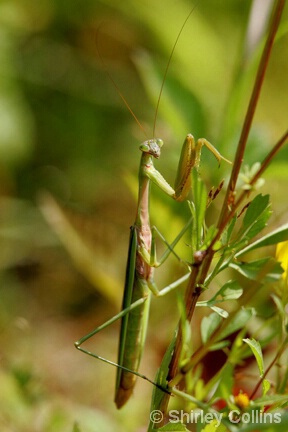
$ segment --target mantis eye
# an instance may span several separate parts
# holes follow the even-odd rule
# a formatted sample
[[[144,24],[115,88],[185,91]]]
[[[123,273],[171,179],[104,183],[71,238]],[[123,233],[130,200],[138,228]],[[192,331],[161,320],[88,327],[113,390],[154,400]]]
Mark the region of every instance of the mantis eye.
[[[156,139],[156,142],[160,148],[162,147],[164,143],[162,139]]]
[[[149,152],[150,148],[148,144],[146,143],[148,142],[145,142],[141,144],[139,148],[141,150],[139,151],[145,152]]]

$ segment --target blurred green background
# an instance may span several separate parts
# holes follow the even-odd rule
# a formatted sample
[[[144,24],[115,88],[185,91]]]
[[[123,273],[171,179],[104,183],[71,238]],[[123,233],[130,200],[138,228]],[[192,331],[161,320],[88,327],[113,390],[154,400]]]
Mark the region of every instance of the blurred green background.
[[[144,431],[148,420],[151,385],[138,381],[134,399],[119,413],[113,403],[115,369],[99,361],[87,358],[75,350],[72,343],[92,328],[115,314],[120,308],[130,225],[134,219],[139,155],[138,146],[146,137],[131,116],[108,76],[109,72],[143,126],[148,137],[153,136],[153,121],[162,78],[176,37],[194,2],[186,0],[104,1],[54,0],[1,0],[0,5],[0,266],[0,354],[0,432],[72,431],[74,422],[78,422],[81,431]],[[181,146],[187,133],[206,137],[228,158],[233,158],[259,55],[259,46],[246,37],[251,1],[201,0],[185,26],[173,55],[159,108],[155,134],[164,139],[165,145],[157,167],[172,184]],[[261,159],[287,128],[288,95],[288,11],[286,7],[279,38],[274,48],[250,139],[245,162],[250,164]],[[175,296],[153,302],[147,347],[141,369],[147,376],[153,377],[176,323]],[[287,221],[287,149],[283,149],[267,173],[264,191],[272,194],[274,226]],[[171,242],[188,216],[186,206],[176,205],[153,188],[152,220]],[[116,361],[118,325],[96,336],[92,346],[97,354]],[[228,175],[229,167],[223,163],[219,171],[215,160],[204,151],[200,173],[210,187]],[[184,273],[172,257],[170,264],[157,272],[158,286],[164,286]],[[261,31],[262,20],[258,9],[252,29]],[[216,203],[210,220],[216,219],[220,204]]]

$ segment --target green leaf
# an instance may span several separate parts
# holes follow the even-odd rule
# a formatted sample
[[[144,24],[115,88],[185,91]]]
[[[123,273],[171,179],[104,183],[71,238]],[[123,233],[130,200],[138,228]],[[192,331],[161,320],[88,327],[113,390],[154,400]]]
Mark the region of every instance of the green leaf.
[[[221,308],[215,306],[215,304],[229,300],[235,300],[239,298],[242,294],[243,290],[237,281],[231,281],[226,282],[222,287],[211,299],[197,302],[197,307],[209,307],[216,312],[222,317],[227,318],[229,314]]]
[[[211,225],[208,229],[205,235],[205,238],[202,247],[202,249],[207,249],[216,235],[218,231],[217,227],[215,225]],[[222,245],[222,243],[221,242],[217,242],[217,245],[213,245],[213,250],[215,250],[219,249]],[[215,249],[214,247],[215,246]]]
[[[202,320],[201,325],[201,334],[202,340],[204,344],[208,341],[210,337],[217,328],[219,325],[221,321],[221,317],[216,313],[211,313],[208,317],[204,317]]]
[[[287,393],[286,395],[272,394],[274,395],[266,395],[256,399],[256,400],[253,401],[253,407],[256,406],[262,407],[264,404],[264,406],[276,404],[282,403],[280,404],[287,403],[288,401],[288,397]]]
[[[219,420],[217,419],[215,419],[205,426],[205,428],[200,432],[226,432],[227,430],[226,426],[224,426],[221,422],[219,426]]]
[[[199,301],[201,302],[197,302],[196,306],[199,307],[208,307],[212,309],[215,312],[221,317],[226,318],[229,316],[229,313],[223,309],[213,305],[213,302],[211,305],[209,301]]]
[[[237,299],[242,295],[243,291],[238,281],[234,280],[229,280],[231,281],[226,282],[210,301],[215,300],[213,301],[221,302],[229,300]],[[219,300],[218,297],[222,297]]]
[[[223,309],[216,306],[211,306],[211,309],[215,312],[221,317],[226,318],[229,316],[229,313]]]
[[[251,339],[247,338],[242,340],[249,345],[256,359],[260,374],[260,377],[262,377],[264,373],[264,365],[262,351],[260,343],[254,339]]]
[[[230,341],[228,340],[223,340],[221,341],[216,343],[209,347],[209,351],[217,351],[222,349],[230,345]]]
[[[251,239],[256,235],[266,226],[267,222],[271,215],[271,212],[269,202],[269,195],[265,195],[259,194],[253,200],[250,204],[246,212],[244,217],[242,226],[240,230],[241,234],[244,233],[246,238]]]
[[[245,309],[243,308],[239,310],[239,311],[233,318],[227,327],[223,329],[223,330],[220,334],[220,335],[219,339],[223,339],[240,329],[241,329],[246,325],[248,320],[253,316],[255,315],[255,311],[253,308]]]
[[[268,392],[271,386],[270,382],[266,379],[264,379],[262,383],[263,391],[263,395],[266,395]]]
[[[258,280],[261,276],[261,280],[267,282],[274,282],[279,280],[283,272],[281,264],[274,259],[270,257],[266,257],[261,259],[250,262],[230,262],[229,267],[234,269],[247,278],[253,280]],[[267,271],[265,273],[265,266]]]
[[[155,432],[157,431],[166,432],[176,432],[180,431],[185,432],[189,432],[189,431],[184,424],[180,422],[175,423],[171,423],[169,422],[168,424],[164,426],[159,429],[155,430]]]
[[[279,297],[273,293],[272,292],[271,297],[275,304],[282,319],[285,319],[286,312],[285,311],[285,306],[287,305],[283,304],[283,303]]]
[[[235,257],[239,257],[244,254],[251,251],[252,250],[262,247],[274,245],[280,242],[282,242],[288,240],[288,224],[285,224],[280,227],[252,243],[240,251],[235,255]]]
[[[223,243],[228,244],[231,238],[237,219],[237,216],[234,216],[230,222],[228,226],[223,235]]]
[[[234,375],[234,366],[231,362],[227,361],[226,362],[217,375],[218,375],[218,386],[215,392],[214,397],[226,400],[228,400],[232,393],[232,390],[234,382],[233,373]]]
[[[217,294],[218,297],[218,295],[222,296],[222,300],[220,301],[234,300],[240,298],[243,293],[243,290],[238,281],[228,281],[221,289]]]

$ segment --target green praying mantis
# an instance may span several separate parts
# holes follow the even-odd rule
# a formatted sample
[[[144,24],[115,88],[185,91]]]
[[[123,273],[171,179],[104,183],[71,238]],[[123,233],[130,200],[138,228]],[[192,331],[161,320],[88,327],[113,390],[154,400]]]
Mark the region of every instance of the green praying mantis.
[[[202,147],[205,145],[214,155],[220,164],[221,159],[228,161],[204,138],[195,141],[192,135],[188,134],[184,142],[178,166],[174,190],[168,183],[162,175],[154,166],[153,159],[159,159],[163,142],[160,138],[148,140],[140,145],[141,157],[138,177],[139,181],[138,202],[135,223],[131,228],[123,300],[122,311],[117,315],[79,340],[75,344],[76,348],[89,355],[105,361],[118,367],[116,383],[115,401],[117,408],[121,408],[129,399],[133,391],[137,375],[147,379],[142,375],[138,371],[142,353],[145,342],[151,293],[157,296],[163,296],[176,287],[178,283],[174,283],[172,287],[159,291],[154,281],[153,275],[155,267],[159,267],[172,251],[176,255],[173,249],[190,224],[190,220],[170,246],[156,228],[150,226],[149,205],[150,182],[155,183],[165,194],[178,201],[182,201],[186,199],[189,193],[191,184],[191,170],[199,167]],[[115,322],[122,317],[117,365],[83,348],[82,344],[104,328]],[[157,232],[169,247],[158,262],[156,256],[156,249],[155,236]]]
[[[80,339],[75,344],[76,348],[84,353],[117,367],[115,401],[117,408],[121,408],[129,399],[133,391],[137,376],[141,377],[156,385],[155,383],[138,372],[145,341],[147,328],[151,293],[158,297],[166,294],[177,286],[177,282],[160,291],[157,287],[154,280],[154,269],[162,264],[172,252],[178,258],[173,249],[191,224],[191,219],[170,245],[159,232],[156,228],[150,225],[149,206],[151,181],[155,184],[166,194],[176,201],[183,201],[187,199],[191,186],[191,170],[199,168],[202,147],[206,146],[213,154],[220,164],[221,160],[229,161],[222,156],[209,141],[203,138],[196,141],[190,133],[185,138],[180,157],[174,188],[172,188],[162,175],[154,166],[154,160],[160,157],[163,140],[154,138],[147,140],[140,145],[141,155],[138,178],[139,184],[136,217],[134,224],[131,228],[122,308],[121,312],[102,325]],[[82,344],[96,334],[120,318],[122,319],[117,364],[83,348]],[[161,258],[157,261],[156,252],[156,233],[163,240],[167,247]],[[169,59],[166,70],[167,71],[176,44],[186,22],[190,15],[192,10],[180,30]],[[115,84],[112,78],[108,74],[121,97],[139,125],[139,122]],[[165,73],[157,104],[155,118],[156,119],[159,103],[166,74]]]

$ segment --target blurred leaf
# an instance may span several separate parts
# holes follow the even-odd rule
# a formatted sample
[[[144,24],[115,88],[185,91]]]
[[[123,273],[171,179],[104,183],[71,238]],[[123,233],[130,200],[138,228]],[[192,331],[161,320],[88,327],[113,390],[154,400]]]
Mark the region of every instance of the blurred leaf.
[[[69,221],[62,210],[50,194],[42,194],[40,205],[40,208],[45,218],[53,230],[58,236],[73,260],[75,265],[78,269],[91,283],[94,287],[98,289],[101,294],[118,307],[120,303],[120,294],[122,289],[117,280],[112,278],[110,275],[98,268],[94,253],[84,242],[81,237],[74,228]]]
[[[262,196],[264,195],[258,194],[253,200],[246,211],[241,228],[240,227],[239,237],[245,237],[245,240],[249,240],[256,236],[260,232],[262,231],[271,215],[271,212],[269,202],[269,195]]]
[[[288,224],[285,224],[264,236],[249,245],[237,253],[235,256],[238,257],[250,251],[261,247],[273,245],[278,243],[281,242],[288,240]]]
[[[234,366],[228,361],[227,361],[218,374],[218,379],[217,388],[214,395],[213,394],[213,398],[222,398],[227,401],[230,397],[232,393],[232,391],[234,380],[233,376],[234,372]]]
[[[229,315],[229,313],[223,309],[216,306],[209,306],[208,304],[208,308],[209,307],[220,316],[223,318],[227,318]],[[197,306],[199,306],[198,303]]]
[[[202,249],[207,249],[210,245],[212,241],[216,235],[218,231],[217,227],[214,225],[210,225],[206,233],[203,245],[202,244]],[[215,251],[221,248],[222,244],[219,240],[218,242],[217,241],[213,246],[213,250],[215,250]]]
[[[215,306],[214,305],[221,302],[238,299],[242,294],[243,290],[237,281],[228,281],[211,299],[203,301],[198,301],[197,304],[198,307],[205,307],[203,306],[209,307],[221,316],[227,318],[229,314],[222,309]]]
[[[253,339],[246,338],[242,340],[247,344],[248,344],[252,351],[256,359],[260,374],[260,377],[262,377],[264,373],[264,367],[263,356],[261,346],[259,342],[254,339]]]
[[[221,288],[209,301],[210,302],[221,302],[229,300],[237,299],[242,295],[243,291],[238,281],[234,280],[229,280],[231,281],[226,282]]]
[[[257,406],[260,407],[270,405],[281,403],[281,404],[286,403],[288,402],[288,395],[270,394],[272,395],[266,395],[256,399],[256,400],[253,401],[253,406]]]
[[[247,309],[241,308],[231,320],[227,326],[226,328],[225,328],[221,331],[218,339],[224,339],[231,334],[243,328],[247,323],[250,318],[255,315],[255,310],[251,308],[250,309],[246,308]]]
[[[229,264],[229,267],[234,269],[247,278],[253,280],[258,280],[261,275],[261,280],[265,280],[267,282],[271,282],[279,280],[283,272],[283,270],[279,262],[275,261],[272,257],[267,257],[261,259],[249,262],[233,262]],[[265,268],[268,270],[265,272]]]
[[[226,229],[223,236],[223,242],[224,244],[228,244],[231,238],[237,219],[237,216],[234,216],[229,223],[228,227]]]
[[[215,351],[222,350],[224,348],[229,346],[230,345],[230,341],[228,340],[225,340],[218,342],[214,344],[209,347],[209,351]],[[229,315],[226,311],[227,316],[224,316],[224,318],[227,318],[228,315],[229,317]],[[221,316],[219,313],[218,314]]]
[[[179,422],[175,423],[177,422],[170,423],[170,422],[166,425],[157,430],[157,431],[168,432],[168,431],[172,432],[176,432],[180,431],[185,432],[189,432],[189,431],[184,424],[179,421]],[[156,429],[155,430],[156,432]]]
[[[204,344],[208,341],[210,337],[220,324],[221,320],[220,316],[216,313],[211,313],[208,317],[204,317],[201,322],[201,336],[203,344]]]
[[[217,419],[213,419],[210,423],[209,422],[201,432],[226,432],[227,430],[226,426],[224,426],[221,422],[219,426],[219,422],[218,417]]]
[[[226,318],[229,316],[228,312],[224,310],[223,309],[216,306],[215,307],[213,302],[212,301],[211,305],[209,301],[200,301],[195,305],[198,307],[208,307],[215,312],[221,317]]]
[[[267,394],[271,387],[270,381],[266,379],[264,379],[262,383],[263,393],[264,397]]]

